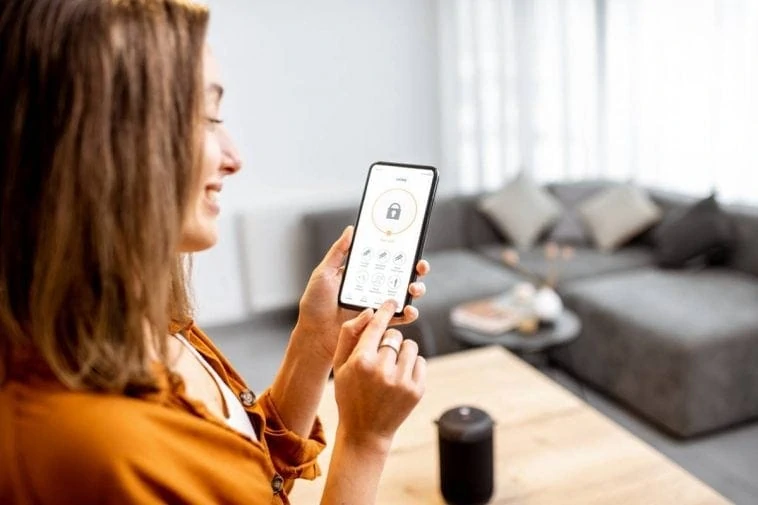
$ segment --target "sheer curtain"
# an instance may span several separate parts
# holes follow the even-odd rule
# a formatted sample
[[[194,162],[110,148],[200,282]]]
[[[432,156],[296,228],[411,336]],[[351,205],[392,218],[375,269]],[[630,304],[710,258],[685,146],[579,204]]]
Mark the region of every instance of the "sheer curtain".
[[[523,168],[542,181],[606,177],[696,193],[717,189],[722,198],[758,202],[758,1],[745,0],[458,0],[440,3],[442,62],[443,118],[447,123],[447,160],[459,168],[459,187],[465,192],[494,188]]]
[[[758,1],[748,0],[608,0],[607,5],[607,138],[607,171],[614,175],[634,177],[644,183],[699,194],[716,190],[722,200],[758,202]]]

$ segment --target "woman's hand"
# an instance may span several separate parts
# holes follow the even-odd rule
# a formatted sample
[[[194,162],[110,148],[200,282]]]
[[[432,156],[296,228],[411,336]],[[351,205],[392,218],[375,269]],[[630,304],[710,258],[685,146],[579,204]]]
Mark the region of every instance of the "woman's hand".
[[[368,309],[342,325],[334,360],[334,383],[339,419],[332,455],[321,505],[332,505],[348,503],[355,505],[375,504],[378,484],[395,432],[419,401],[424,391],[426,376],[426,361],[419,355],[415,342],[403,339],[399,331],[387,328],[392,319],[396,306],[392,300],[382,305],[376,313]]]
[[[356,312],[340,308],[337,302],[339,289],[344,271],[344,264],[353,238],[353,227],[349,226],[332,246],[322,261],[313,272],[299,305],[299,314],[296,330],[293,334],[293,338],[300,334],[307,338],[311,352],[321,353],[324,359],[331,361],[336,350],[338,337],[342,323],[355,316]],[[425,284],[419,280],[430,272],[430,264],[422,259],[416,266],[419,281],[410,284],[409,292],[414,300],[422,297],[426,291]],[[418,318],[418,310],[411,306],[405,306],[401,317],[393,318],[390,324],[395,325],[410,324]]]
[[[394,301],[387,301],[375,314],[370,308],[342,325],[338,346],[334,359],[334,371],[335,393],[339,413],[338,438],[346,444],[380,452],[387,451],[395,432],[420,400],[424,391],[426,375],[426,360],[418,355],[418,346],[413,340],[404,340],[401,333],[394,329],[387,329],[396,307]]]

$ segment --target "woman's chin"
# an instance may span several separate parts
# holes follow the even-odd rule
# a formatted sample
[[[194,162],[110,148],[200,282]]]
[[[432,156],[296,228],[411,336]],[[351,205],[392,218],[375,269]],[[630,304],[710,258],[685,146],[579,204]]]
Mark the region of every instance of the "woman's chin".
[[[180,253],[188,253],[199,252],[213,247],[218,242],[218,234],[215,226],[209,227],[211,226],[186,231],[182,236],[180,246]]]

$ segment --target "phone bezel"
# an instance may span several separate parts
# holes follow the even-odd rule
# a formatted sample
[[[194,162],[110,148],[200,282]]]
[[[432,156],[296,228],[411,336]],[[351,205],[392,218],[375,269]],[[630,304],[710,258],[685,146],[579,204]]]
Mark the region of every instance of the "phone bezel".
[[[422,227],[419,239],[417,243],[416,248],[409,285],[417,280],[417,275],[416,266],[421,259],[426,240],[427,233],[437,189],[439,175],[437,169],[433,166],[404,163],[381,161],[377,161],[370,165],[364,186],[363,192],[355,221],[354,231],[357,232],[360,222],[360,218],[365,201],[365,199],[372,172],[375,166],[379,165],[421,170],[431,171],[433,175],[432,184],[424,213]],[[345,270],[342,277],[338,294],[338,305],[341,307],[358,311],[373,307],[351,304],[340,301],[347,273],[347,268],[352,254],[353,244],[351,244],[345,263]],[[406,286],[406,294],[404,303],[395,314],[396,317],[402,316],[404,307],[412,304],[412,298]]]

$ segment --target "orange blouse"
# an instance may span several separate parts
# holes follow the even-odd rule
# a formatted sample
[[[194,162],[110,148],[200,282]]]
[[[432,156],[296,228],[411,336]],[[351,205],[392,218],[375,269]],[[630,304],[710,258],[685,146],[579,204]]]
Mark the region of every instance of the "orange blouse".
[[[321,474],[316,459],[325,445],[322,427],[317,419],[308,440],[302,438],[285,428],[267,391],[257,398],[206,335],[191,323],[180,331],[240,398],[250,417],[260,441],[251,441],[208,412],[204,405],[186,397],[182,379],[164,370],[159,374],[160,392],[142,398],[70,391],[54,380],[42,378],[28,366],[11,368],[8,378],[0,388],[0,504],[152,504],[175,503],[212,504],[290,504],[287,496],[296,478],[314,479]]]

